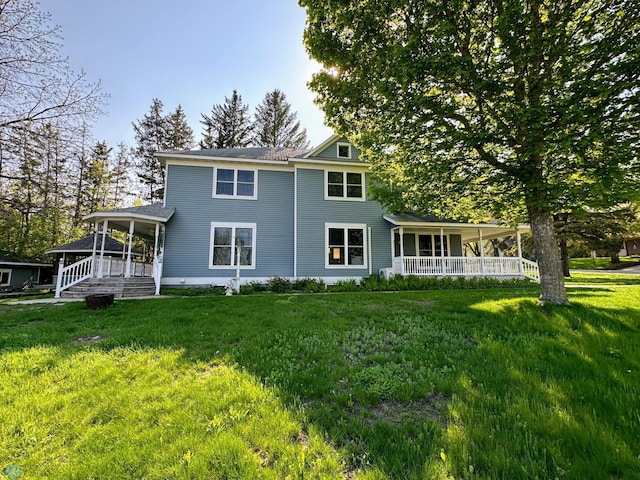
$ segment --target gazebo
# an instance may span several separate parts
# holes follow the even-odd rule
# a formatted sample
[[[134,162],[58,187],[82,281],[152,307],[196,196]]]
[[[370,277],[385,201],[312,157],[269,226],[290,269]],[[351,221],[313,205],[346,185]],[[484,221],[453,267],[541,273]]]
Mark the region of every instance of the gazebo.
[[[96,238],[95,232],[87,236],[69,243],[51,248],[44,253],[55,256],[55,264],[62,263],[67,266],[93,255],[94,253],[94,245],[102,245],[102,241],[103,233],[98,233]],[[105,276],[123,276],[125,269],[127,250],[127,246],[107,233],[104,243],[105,245],[104,252],[106,267]],[[140,262],[143,253],[138,248],[132,248],[133,275],[144,275],[144,263]]]
[[[153,249],[152,253],[153,263],[151,268],[144,267],[140,275],[153,277],[156,287],[156,295],[159,294],[162,271],[162,258],[164,230],[164,226],[175,212],[175,208],[166,208],[159,204],[149,205],[95,212],[85,216],[83,220],[95,223],[94,231],[98,234],[92,236],[93,243],[90,250],[85,258],[65,267],[64,257],[60,258],[56,288],[56,298],[64,290],[78,283],[91,278],[102,278],[109,275],[113,266],[113,252],[118,251],[122,259],[122,276],[126,279],[139,274],[132,259],[139,255],[132,246],[134,236],[148,240],[153,241]],[[109,240],[116,241],[106,234],[110,228],[124,232],[128,235],[126,245],[119,242],[118,250],[114,250],[113,244]]]

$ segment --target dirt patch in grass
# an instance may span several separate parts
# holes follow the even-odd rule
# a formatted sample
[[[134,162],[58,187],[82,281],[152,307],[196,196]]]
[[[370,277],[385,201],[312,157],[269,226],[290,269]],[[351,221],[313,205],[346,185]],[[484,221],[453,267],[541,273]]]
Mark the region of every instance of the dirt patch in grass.
[[[414,300],[408,299],[403,302],[408,303],[420,306],[421,307],[426,309],[430,309],[434,308],[437,304],[437,303],[431,300],[422,299],[420,300]]]
[[[70,341],[71,344],[76,345],[81,345],[97,343],[102,341],[106,339],[106,336],[100,335],[94,335],[96,336],[80,337],[78,338]]]
[[[374,406],[366,408],[367,414],[365,420],[366,423],[373,423],[379,421],[392,424],[400,424],[407,420],[424,419],[428,419],[445,428],[447,423],[446,412],[446,407],[450,403],[451,399],[437,392],[431,392],[425,398],[403,402],[396,402],[386,401]]]

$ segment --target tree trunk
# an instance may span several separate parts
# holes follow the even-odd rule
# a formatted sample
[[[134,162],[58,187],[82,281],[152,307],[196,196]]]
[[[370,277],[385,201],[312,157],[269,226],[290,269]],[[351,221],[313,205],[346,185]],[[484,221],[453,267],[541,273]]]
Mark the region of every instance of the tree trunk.
[[[540,275],[541,293],[539,301],[542,304],[546,303],[557,304],[569,304],[565,288],[559,249],[555,234],[553,217],[549,212],[545,211],[534,205],[528,207],[529,218],[538,262]]]
[[[569,261],[568,254],[568,249],[567,242],[566,238],[562,237],[559,242],[561,260],[562,264],[563,277],[570,277]]]

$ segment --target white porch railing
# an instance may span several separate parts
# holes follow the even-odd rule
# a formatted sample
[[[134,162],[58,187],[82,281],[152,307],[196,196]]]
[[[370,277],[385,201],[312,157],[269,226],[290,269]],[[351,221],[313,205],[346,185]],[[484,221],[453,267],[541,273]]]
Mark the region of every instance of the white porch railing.
[[[56,287],[55,298],[60,298],[60,293],[64,290],[78,283],[88,279],[92,276],[93,270],[93,263],[94,257],[90,256],[66,267],[64,267],[62,260],[59,265]]]
[[[100,268],[100,258],[97,254],[95,272],[98,272],[102,271],[104,277],[121,277],[125,275],[126,267],[126,259],[115,257],[105,256],[102,260],[102,270]],[[153,272],[151,263],[138,262],[132,261],[130,276],[133,277],[151,277]]]
[[[94,257],[90,256],[65,267],[62,262],[59,265],[58,273],[56,283],[56,289],[55,298],[59,298],[62,291],[67,289],[74,285],[90,278],[100,276],[98,272],[102,272],[101,277],[124,277],[126,269],[126,260],[114,257],[103,257],[102,261],[97,254],[94,261]],[[154,264],[138,262],[132,262],[130,276],[133,277],[153,277],[156,284],[156,290],[159,294],[159,290],[161,271],[161,262],[159,269],[155,268],[155,259]],[[158,278],[156,278],[156,270],[158,273]]]
[[[397,257],[393,259],[393,272],[397,274],[427,276],[486,276],[490,277],[507,276],[523,276],[539,281],[538,267],[536,263],[516,257],[413,257]]]
[[[540,277],[538,265],[537,263],[526,259],[522,259],[523,275],[527,278],[534,280],[539,283],[540,281]]]

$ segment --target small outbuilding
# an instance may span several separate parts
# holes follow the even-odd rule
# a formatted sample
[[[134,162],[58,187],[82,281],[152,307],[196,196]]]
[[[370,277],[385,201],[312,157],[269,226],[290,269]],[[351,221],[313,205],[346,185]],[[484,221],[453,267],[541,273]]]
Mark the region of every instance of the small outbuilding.
[[[0,255],[0,289],[20,289],[27,286],[41,284],[50,282],[53,269],[53,265],[51,264],[25,260],[10,256],[4,255]]]

